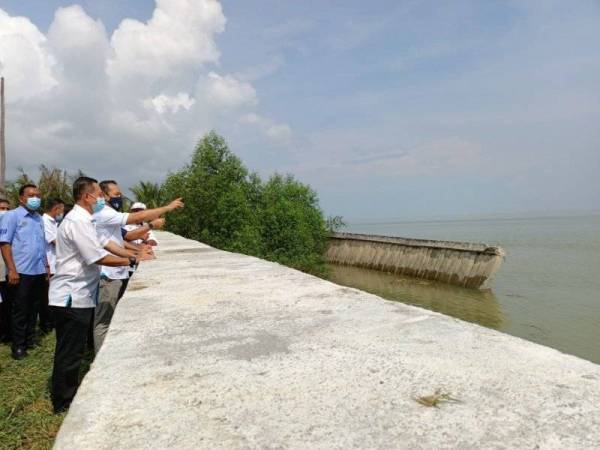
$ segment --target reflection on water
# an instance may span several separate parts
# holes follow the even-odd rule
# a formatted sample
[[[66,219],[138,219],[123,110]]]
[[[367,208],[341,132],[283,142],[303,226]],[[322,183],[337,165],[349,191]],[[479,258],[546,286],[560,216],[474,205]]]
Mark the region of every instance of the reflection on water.
[[[501,330],[504,322],[502,311],[496,298],[491,291],[481,291],[473,289],[467,289],[431,281],[405,277],[367,269],[331,264],[329,279],[335,283],[360,289],[390,300],[394,300],[421,307],[455,317],[487,327]]]
[[[600,364],[600,346],[598,342],[600,326],[600,275],[600,211],[588,215],[545,217],[517,217],[468,220],[416,222],[352,225],[347,231],[359,233],[459,241],[497,243],[507,251],[507,257],[492,283],[494,295],[413,280],[399,280],[394,276],[349,268],[333,268],[333,281],[373,292],[384,297],[418,305],[474,322],[596,362]]]

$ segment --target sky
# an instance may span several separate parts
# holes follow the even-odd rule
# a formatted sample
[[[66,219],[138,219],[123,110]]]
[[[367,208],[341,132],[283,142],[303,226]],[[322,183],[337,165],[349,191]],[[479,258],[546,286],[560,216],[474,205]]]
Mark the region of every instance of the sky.
[[[462,1],[383,1],[179,0],[74,0],[0,0],[0,74],[7,79],[7,176],[14,177],[19,167],[33,175],[40,164],[82,171],[99,179],[114,178],[126,189],[140,180],[159,181],[188,162],[196,142],[207,130],[216,129],[249,169],[267,177],[275,172],[291,174],[316,190],[327,215],[342,215],[350,222],[565,210],[600,209],[600,0]]]

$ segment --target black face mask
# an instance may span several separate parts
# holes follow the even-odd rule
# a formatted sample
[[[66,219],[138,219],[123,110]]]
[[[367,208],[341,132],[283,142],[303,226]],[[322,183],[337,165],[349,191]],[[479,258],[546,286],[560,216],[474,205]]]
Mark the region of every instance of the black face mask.
[[[116,211],[121,211],[121,210],[123,206],[123,201],[122,197],[111,197],[108,202]]]

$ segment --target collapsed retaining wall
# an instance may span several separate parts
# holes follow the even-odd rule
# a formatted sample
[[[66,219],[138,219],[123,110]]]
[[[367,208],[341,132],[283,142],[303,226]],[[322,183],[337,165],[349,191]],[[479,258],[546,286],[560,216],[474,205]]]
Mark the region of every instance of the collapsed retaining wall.
[[[415,239],[346,233],[335,233],[330,236],[329,246],[326,255],[327,261],[338,264],[361,267],[432,280],[473,288],[485,288],[489,286],[489,281],[503,261],[505,254],[502,248],[485,244]]]
[[[422,309],[388,301],[361,291],[344,287],[260,259],[224,252],[171,234],[161,233],[159,259],[142,265],[118,307],[103,346],[81,386],[57,438],[55,449],[246,449],[251,448],[312,449],[383,448],[406,449],[476,449],[489,448],[594,449],[600,441],[600,366],[552,349]],[[439,390],[452,393],[461,403],[441,403],[439,409],[421,405],[413,399]]]

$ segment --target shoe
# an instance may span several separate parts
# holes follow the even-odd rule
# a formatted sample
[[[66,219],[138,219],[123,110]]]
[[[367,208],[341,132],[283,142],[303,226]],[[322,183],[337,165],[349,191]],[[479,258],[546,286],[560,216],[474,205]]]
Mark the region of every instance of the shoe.
[[[12,355],[13,359],[17,360],[21,360],[25,358],[27,356],[27,352],[25,348],[23,347],[17,347],[12,350]]]
[[[54,414],[59,414],[64,413],[68,411],[70,407],[70,402],[60,405],[55,405],[53,408]]]

